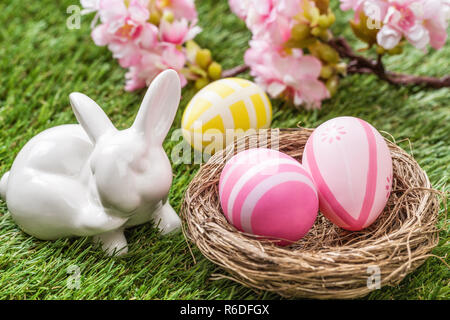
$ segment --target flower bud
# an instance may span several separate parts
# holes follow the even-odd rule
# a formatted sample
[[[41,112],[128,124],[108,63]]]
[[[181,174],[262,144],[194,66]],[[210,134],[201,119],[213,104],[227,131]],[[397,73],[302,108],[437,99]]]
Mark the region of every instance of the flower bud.
[[[318,53],[321,59],[331,64],[334,64],[339,62],[339,55],[336,50],[331,47],[331,46],[321,43],[320,43],[317,48],[318,49]]]
[[[340,74],[342,75],[346,75],[347,73],[347,64],[345,62],[342,62],[338,63],[335,67],[336,71]]]
[[[201,48],[194,40],[190,40],[186,42],[186,46],[187,50],[194,50],[196,51],[201,49]]]
[[[330,40],[330,36],[331,37],[329,32],[328,29],[322,29],[321,33],[319,34],[319,38],[325,42],[328,42],[326,41]]]
[[[154,10],[150,13],[149,22],[152,24],[156,26],[159,26],[161,18],[161,15],[159,11],[155,10]]]
[[[328,90],[330,94],[330,96],[334,96],[336,94],[338,87],[339,83],[339,79],[338,76],[334,76],[330,78],[329,78],[326,83],[326,87]]]
[[[162,20],[163,19],[168,22],[171,23],[175,20],[174,14],[169,10],[165,10],[163,14]]]
[[[322,29],[319,27],[314,27],[313,29],[312,27],[311,33],[313,36],[318,37],[319,37],[322,32]]]
[[[398,45],[392,49],[388,51],[388,54],[393,55],[398,55],[402,53],[403,53],[403,47],[400,45]]]
[[[160,0],[159,3],[158,3],[161,8],[169,7],[171,3],[170,4],[170,0]]]
[[[329,17],[325,15],[320,15],[318,19],[318,24],[320,28],[325,29],[329,27],[330,25]]]
[[[216,62],[212,62],[209,66],[208,69],[208,73],[209,77],[213,80],[217,80],[221,78],[222,70],[222,68],[220,64]]]
[[[209,80],[206,78],[200,78],[195,81],[195,87],[197,90],[201,90],[203,88],[207,85],[209,84]]]
[[[330,26],[336,22],[336,17],[334,13],[329,9],[328,12],[328,18],[329,26]]]
[[[198,51],[196,57],[196,63],[202,68],[206,70],[210,63],[211,63],[212,59],[211,51],[208,49],[202,49]]]
[[[318,20],[320,16],[320,12],[318,8],[314,7],[311,9],[311,13],[310,13],[312,18],[311,19],[311,23],[312,25],[316,25],[318,24]]]
[[[315,7],[310,6],[304,11],[304,15],[307,20],[310,21],[311,25],[317,25],[320,14],[320,13],[319,9]]]
[[[311,29],[310,28],[307,24],[301,23],[294,25],[291,32],[291,38],[296,41],[300,41],[306,39],[310,34]]]
[[[208,76],[207,72],[203,69],[196,65],[190,65],[188,68],[191,73],[197,76],[204,77],[202,78],[207,78]]]
[[[195,63],[197,54],[197,52],[201,49],[199,45],[193,40],[188,40],[185,45],[186,49],[186,53],[188,61],[192,63]]]
[[[317,39],[313,37],[308,37],[302,40],[296,41],[292,39],[291,39],[285,43],[286,49],[285,49],[286,53],[290,54],[293,52],[290,50],[286,50],[289,49],[294,48],[298,48],[303,49],[315,44],[317,41]]]
[[[333,74],[333,69],[332,67],[327,65],[323,65],[320,73],[320,77],[324,79],[329,79]]]
[[[358,23],[357,23],[353,20],[350,21],[350,24],[353,31],[356,36],[361,40],[365,42],[371,46],[377,43],[377,34],[379,30],[380,29],[374,28],[369,28],[368,25],[368,18],[362,11],[360,14],[360,19]]]
[[[386,53],[386,50],[381,46],[377,45],[376,48],[376,52],[378,55],[382,55]]]

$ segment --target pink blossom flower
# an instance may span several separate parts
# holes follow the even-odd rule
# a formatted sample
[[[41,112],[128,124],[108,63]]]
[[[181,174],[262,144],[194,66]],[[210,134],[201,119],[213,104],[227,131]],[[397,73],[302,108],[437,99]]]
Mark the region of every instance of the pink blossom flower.
[[[161,37],[162,41],[167,42],[178,45],[180,45],[185,42],[193,39],[201,30],[201,28],[195,25],[196,20],[193,27],[189,27],[187,19],[183,19],[177,20],[171,23],[165,20],[162,21],[160,25]]]
[[[249,0],[229,0],[229,5],[232,12],[237,15],[240,19],[245,20],[247,16],[248,12],[249,4]]]
[[[279,97],[283,95],[292,99],[295,105],[305,104],[306,108],[317,108],[321,106],[321,101],[329,97],[329,93],[325,86],[319,79],[321,68],[321,62],[316,58],[310,55],[304,56],[301,50],[295,49],[291,55],[284,55],[275,49],[268,43],[262,40],[252,40],[250,43],[250,48],[245,55],[245,63],[251,67],[251,75],[255,77],[255,81],[260,85],[273,97]]]
[[[263,38],[271,41],[273,45],[279,47],[291,38],[291,30],[294,23],[293,17],[301,11],[300,2],[284,0],[249,0],[248,8],[246,18],[245,20],[248,28],[252,31],[254,37],[262,39]]]
[[[109,49],[113,52],[113,56],[118,59],[121,66],[126,68],[138,64],[142,56],[141,49],[150,47],[156,44],[157,38],[157,29],[147,21],[149,17],[149,12],[146,6],[146,1],[135,0],[131,0],[127,7],[123,0],[100,0],[98,5],[100,18],[102,23],[92,31],[92,38],[97,45],[108,45]]]
[[[177,46],[170,44],[159,46],[158,50],[147,52],[143,55],[139,65],[132,66],[126,76],[127,81],[125,89],[128,91],[132,91],[143,87],[150,84],[153,79],[161,72],[167,69],[172,69],[178,72],[182,87],[183,87],[188,83],[181,71],[186,63],[186,57],[185,53],[177,48]]]
[[[387,25],[382,28],[377,34],[377,42],[384,48],[388,50],[395,48],[399,43],[402,38],[402,35],[398,31]]]
[[[95,43],[100,46],[105,45],[112,51],[114,58],[118,58],[122,67],[128,67],[139,63],[139,59],[141,58],[143,49],[150,49],[158,44],[158,31],[157,27],[149,23],[145,23],[139,26],[130,24],[131,22],[119,28],[113,33],[110,32],[110,26],[107,24],[100,25],[93,30],[92,37]]]
[[[139,67],[133,66],[131,66],[125,76],[126,79],[125,90],[130,92],[133,91],[143,88],[146,86],[146,81],[143,77],[142,79],[141,73]]]
[[[375,21],[382,22],[385,18],[389,8],[389,2],[385,0],[357,0],[356,7],[352,8],[355,12],[355,20],[359,18],[360,12],[364,12],[365,15]]]
[[[186,63],[186,57],[185,53],[177,49],[176,46],[168,46],[163,49],[162,57],[161,61],[164,66],[161,71],[168,69],[172,69],[178,72],[180,79],[182,87],[184,87],[187,83],[185,76],[180,72]]]
[[[388,8],[383,21],[387,27],[391,28],[392,32],[395,30],[398,34],[397,37],[400,38],[403,36],[418,49],[425,49],[428,43],[430,38],[428,30],[423,26],[422,22],[423,8],[420,0],[405,0],[403,1],[393,2]],[[380,44],[387,49],[390,49],[388,44],[383,42],[383,38],[378,36],[377,39]],[[398,43],[394,42],[390,45],[395,47]]]
[[[83,8],[82,14],[86,14],[97,11],[99,8],[99,4],[100,0],[80,0],[80,2]]]
[[[450,0],[445,0],[441,1],[437,0],[424,0],[424,27],[428,30],[430,37],[430,44],[433,48],[438,49],[442,48],[445,44],[447,39],[447,34],[448,22],[450,19]]]
[[[149,12],[144,3],[138,0],[131,0],[127,8],[123,0],[100,0],[99,5],[99,10],[100,18],[103,24],[96,28],[101,27],[101,31],[95,33],[105,41],[119,41],[124,42],[138,38],[142,30],[142,26],[146,24],[149,17]]]
[[[141,48],[150,50],[158,44],[158,32],[159,34],[158,28],[154,25],[149,23],[145,23],[142,28],[140,36],[137,40],[136,42]]]
[[[365,0],[340,0],[340,6],[341,10],[346,11],[351,10],[355,11],[355,12],[360,10]]]
[[[377,35],[377,41],[379,45],[388,50],[392,49],[398,45],[400,41],[404,38],[417,48],[425,51],[428,44],[436,49],[440,49],[446,43],[450,8],[450,0],[341,0],[341,10],[354,10],[357,19],[359,16],[359,12],[364,11],[365,15],[371,19],[384,23]]]
[[[99,10],[101,21],[104,23],[108,23],[117,28],[125,24],[125,20],[132,20],[138,23],[144,23],[148,20],[149,16],[149,11],[147,7],[147,0],[130,0],[127,6],[123,0],[99,0]]]
[[[195,6],[194,0],[171,0],[169,1],[169,5],[168,7],[162,6],[165,10],[166,8],[169,10],[174,14],[176,20],[177,19],[181,19],[183,18],[189,20],[196,20],[197,18],[197,12]],[[166,0],[161,0],[158,2],[162,3],[166,3],[168,1]]]
[[[307,0],[247,0],[243,1],[229,0],[231,10],[244,20],[253,35],[250,46],[245,55],[244,61],[250,68],[250,73],[258,84],[273,97],[282,97],[290,99],[297,105],[303,104],[306,108],[317,108],[321,106],[321,101],[331,96],[323,82],[319,80],[320,73],[322,66],[320,60],[310,55],[304,55],[302,49],[295,49],[288,51],[284,50],[286,42],[291,38],[292,27],[297,23],[295,17],[302,12],[304,1],[308,1],[313,7],[315,2]]]
[[[178,72],[183,86],[187,83],[183,70],[186,64],[186,52],[182,46],[185,42],[194,38],[201,30],[197,25],[197,14],[193,0],[115,0],[81,0],[86,12],[97,12],[94,24],[98,17],[101,23],[92,29],[92,37],[95,43],[100,46],[107,46],[122,67],[127,69],[125,90],[132,91],[146,86],[161,72],[166,69],[173,69]],[[163,18],[158,26],[149,22],[151,10],[157,10],[162,17],[166,11],[171,12],[174,20],[170,22]]]

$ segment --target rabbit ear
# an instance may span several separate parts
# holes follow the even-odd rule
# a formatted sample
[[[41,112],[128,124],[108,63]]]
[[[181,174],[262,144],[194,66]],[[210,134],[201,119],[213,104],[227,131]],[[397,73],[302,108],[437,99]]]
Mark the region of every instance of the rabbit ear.
[[[99,105],[87,96],[83,94],[75,92],[70,94],[69,98],[72,106],[73,111],[78,121],[90,138],[94,143],[106,132],[112,130],[116,130],[114,126]]]
[[[179,77],[176,71],[170,69],[163,72],[154,79],[149,88],[145,96],[132,127],[139,132],[143,132],[147,141],[151,145],[162,145],[163,142],[172,124],[176,114],[180,100],[181,94],[181,86]]]

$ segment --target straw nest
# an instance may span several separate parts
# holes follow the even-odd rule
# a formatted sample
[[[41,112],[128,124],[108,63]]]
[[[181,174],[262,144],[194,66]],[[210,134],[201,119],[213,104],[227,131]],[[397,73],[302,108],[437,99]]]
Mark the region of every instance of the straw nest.
[[[252,288],[274,292],[285,297],[301,297],[325,299],[332,298],[352,298],[364,296],[376,287],[377,275],[371,273],[379,271],[381,286],[398,284],[406,275],[414,270],[424,262],[438,242],[438,213],[440,206],[439,192],[432,189],[428,177],[413,158],[392,142],[387,141],[393,160],[393,190],[383,213],[369,228],[358,232],[345,231],[331,223],[320,212],[313,227],[305,237],[296,243],[287,247],[280,247],[267,240],[260,239],[256,236],[243,233],[228,223],[221,209],[218,193],[219,178],[226,161],[243,149],[259,147],[277,148],[300,161],[304,146],[311,133],[312,129],[271,129],[240,139],[212,157],[201,168],[187,189],[182,207],[183,231],[187,239],[193,242],[207,259],[227,270],[229,274],[213,275],[213,279],[228,278]]]

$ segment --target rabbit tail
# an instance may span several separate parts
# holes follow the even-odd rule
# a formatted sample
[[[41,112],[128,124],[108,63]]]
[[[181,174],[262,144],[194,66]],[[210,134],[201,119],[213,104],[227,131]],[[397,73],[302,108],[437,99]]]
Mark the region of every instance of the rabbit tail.
[[[9,171],[2,176],[2,177],[0,181],[0,198],[6,200],[6,192],[7,184],[9,176]]]

